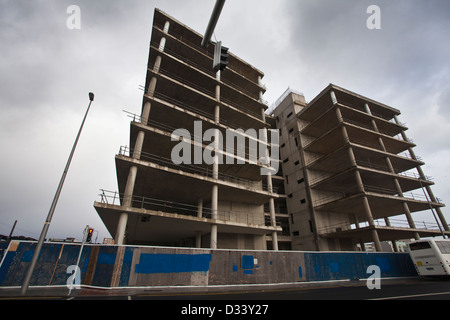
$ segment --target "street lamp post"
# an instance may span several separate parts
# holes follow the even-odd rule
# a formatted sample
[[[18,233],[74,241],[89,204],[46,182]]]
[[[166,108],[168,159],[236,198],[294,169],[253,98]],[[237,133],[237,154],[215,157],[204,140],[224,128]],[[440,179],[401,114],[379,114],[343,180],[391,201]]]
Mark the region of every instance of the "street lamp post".
[[[90,101],[73,146],[60,181],[52,203],[46,220],[42,229],[41,234],[36,247],[33,254],[32,260],[28,269],[23,283],[21,289],[21,294],[25,295],[28,289],[30,283],[31,277],[35,268],[42,246],[46,236],[59,198],[69,167],[72,159],[86,119],[90,108],[92,103],[94,99],[94,94],[91,92],[89,92],[89,99]]]

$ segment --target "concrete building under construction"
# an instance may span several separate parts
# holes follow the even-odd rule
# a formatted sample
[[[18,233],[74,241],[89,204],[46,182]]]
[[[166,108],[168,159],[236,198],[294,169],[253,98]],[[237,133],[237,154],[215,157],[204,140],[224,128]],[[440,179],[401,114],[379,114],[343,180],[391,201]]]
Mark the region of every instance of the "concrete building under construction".
[[[441,209],[442,205],[429,188],[433,183],[421,170],[423,163],[413,152],[414,145],[405,135],[406,128],[398,119],[400,111],[333,85],[329,86],[308,104],[302,94],[287,90],[269,116],[267,103],[262,99],[266,89],[262,83],[263,73],[232,53],[228,53],[226,70],[213,71],[214,52],[218,44],[201,45],[203,36],[160,10],[155,9],[142,108],[139,114],[131,114],[129,146],[122,146],[115,158],[118,184],[118,191],[101,190],[101,199],[94,207],[117,244],[127,244],[222,249],[277,250],[364,250],[366,243],[373,243],[377,251],[381,251],[381,242],[398,240],[450,233]],[[420,229],[414,224],[413,213],[429,209],[435,213],[441,224],[442,231]],[[404,216],[409,225],[400,227],[392,223],[392,217]],[[268,129],[276,129],[279,134],[273,137]],[[273,174],[266,174],[273,168]]]
[[[272,179],[272,175],[261,175],[261,170],[271,166],[246,155],[253,152],[252,142],[270,147],[270,137],[247,135],[248,129],[257,130],[270,128],[265,113],[268,107],[263,98],[265,88],[261,81],[263,73],[229,52],[226,71],[213,71],[215,43],[210,43],[206,48],[201,46],[204,37],[156,8],[154,15],[150,50],[142,112],[138,115],[134,115],[131,123],[130,146],[121,147],[115,158],[119,192],[102,191],[102,201],[95,203],[95,208],[117,244],[138,244],[237,249],[278,249],[277,233],[283,230],[276,225],[276,206],[286,196],[277,193],[277,185],[283,187],[282,178]],[[246,141],[243,153],[217,148],[218,136],[225,137],[230,131]],[[179,150],[181,144],[183,163],[173,161],[174,150]],[[205,154],[210,154],[214,161],[202,161]],[[218,157],[233,161],[220,162]],[[206,139],[207,132],[212,132],[212,137]]]
[[[377,251],[382,251],[381,241],[392,242],[393,250],[397,251],[396,241],[401,240],[450,234],[448,225],[440,207],[444,206],[434,195],[430,187],[434,184],[424,173],[421,167],[425,164],[413,151],[414,144],[406,135],[407,128],[398,120],[401,111],[331,84],[308,104],[301,93],[289,90],[280,98],[273,113],[280,131],[280,152],[285,181],[285,186],[292,239],[292,249],[297,250],[329,250],[333,251],[354,250],[364,250],[366,243],[372,243]],[[412,214],[426,211],[434,215],[439,226],[431,229],[416,225]]]

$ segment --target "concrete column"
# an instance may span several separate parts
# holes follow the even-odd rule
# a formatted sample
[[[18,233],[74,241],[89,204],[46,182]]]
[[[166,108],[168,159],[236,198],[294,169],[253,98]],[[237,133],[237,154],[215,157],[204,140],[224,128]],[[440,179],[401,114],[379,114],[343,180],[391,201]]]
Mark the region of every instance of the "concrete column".
[[[339,122],[340,123],[342,124],[341,129],[342,134],[344,141],[349,143],[350,141],[348,133],[346,129],[345,125],[343,125],[343,117],[342,115],[339,107],[337,107],[336,110],[336,115]]]
[[[202,218],[203,216],[203,198],[199,198],[198,201],[197,212],[197,216],[198,218]],[[196,248],[201,248],[202,233],[201,231],[197,231],[196,234]]]
[[[155,60],[155,65],[154,63],[153,71],[156,73],[158,73],[160,69],[162,58],[162,57],[158,55]]]
[[[276,221],[274,203],[274,199],[270,197],[269,204],[271,220],[271,223],[272,227],[276,227]],[[279,250],[278,241],[278,235],[276,231],[273,231],[272,234],[272,244],[274,252]]]
[[[357,215],[355,213],[354,216],[354,220],[356,229],[360,229],[359,220]],[[361,240],[363,239],[359,239],[358,241],[361,247],[361,251],[365,251],[365,245],[363,241]],[[356,244],[355,242],[355,246],[356,248]]]
[[[167,34],[169,33],[170,23],[169,21],[166,21],[164,27],[163,32]]]
[[[151,108],[151,104],[150,102],[146,102],[144,105],[143,110],[141,116],[141,124],[147,125],[150,115]]]
[[[125,194],[124,194],[122,203],[122,207],[132,207],[132,198],[138,169],[136,166],[132,166],[130,169],[125,190]],[[119,245],[123,245],[124,241],[127,224],[128,217],[128,213],[124,212],[120,215],[116,233],[115,242]]]
[[[374,222],[369,203],[368,199],[365,195],[363,198],[363,203],[366,215],[367,220],[368,218],[369,225],[374,228],[371,231],[372,235],[372,239],[374,242],[377,253],[382,251],[381,244],[377,231],[375,228],[375,226]]]
[[[362,193],[366,193],[365,192],[364,184],[363,184],[361,176],[358,170],[356,170],[355,173],[355,177],[358,189],[358,192]]]
[[[201,231],[197,231],[196,234],[196,248],[200,248],[202,247],[201,243],[202,237],[202,233]]]
[[[376,231],[373,217],[367,196],[365,195],[364,195],[362,199],[364,207],[366,218],[369,224],[369,226],[373,227],[372,232],[371,230],[373,240],[377,251],[381,251],[381,245],[377,231]],[[355,173],[355,178],[357,183],[358,191],[365,194],[365,191],[364,185],[360,174],[358,170],[356,170]],[[349,154],[353,155],[353,152],[351,148],[349,148]],[[354,154],[353,157],[354,159]]]
[[[415,229],[416,227],[415,223],[412,217],[411,212],[407,203],[408,202],[402,202],[402,206],[409,225],[411,229],[412,228]],[[398,179],[394,178],[394,184],[396,188],[397,194],[398,192],[399,197],[404,197],[401,187],[398,181]],[[416,240],[420,240],[420,237],[418,233],[417,232],[413,234]]]
[[[334,91],[331,91],[330,94],[333,105],[337,104],[338,102]]]
[[[210,245],[210,249],[212,249],[214,250],[218,248],[217,243],[217,224],[212,224],[211,227],[211,234]]]
[[[390,221],[388,217],[385,217],[384,219],[386,226],[391,227],[391,225]]]
[[[342,123],[343,121],[343,117],[341,111],[339,107],[336,107],[335,110],[336,115],[339,123]]]
[[[275,210],[274,199],[272,196],[269,200],[269,208],[271,221],[271,225],[272,227],[276,227],[276,217]],[[272,235],[273,250],[277,251],[279,250],[278,243],[278,235],[276,231],[272,231]],[[272,195],[273,191],[272,176],[269,174],[268,176],[267,174],[267,180],[268,190]]]
[[[123,207],[131,207],[132,203],[132,198],[134,190],[135,183],[137,175],[138,168],[136,166],[132,166],[130,169],[128,177],[122,204]]]
[[[203,198],[199,198],[198,201],[197,213],[197,217],[202,218],[203,216]]]
[[[164,51],[166,43],[166,38],[164,37],[162,37],[160,41],[159,49],[160,51]]]
[[[366,102],[364,105],[366,113],[369,113],[367,114],[372,115],[371,110],[368,104]]]
[[[374,119],[371,119],[371,123],[373,127],[374,131],[379,132],[379,130]],[[370,108],[368,104],[367,103],[363,106],[365,106],[366,113],[369,113],[367,114],[372,115],[371,109]]]
[[[145,133],[144,131],[139,131],[137,137],[133,153],[133,158],[139,160],[141,156]]]
[[[391,240],[392,245],[393,249],[394,252],[397,253],[399,252],[398,245],[396,240]]]
[[[123,245],[124,243],[125,234],[127,223],[128,217],[128,213],[126,213],[124,212],[120,214],[119,220],[116,232],[115,241],[117,245]]]
[[[157,82],[157,78],[153,77],[152,78],[149,85],[148,89],[147,94],[148,95],[153,98],[154,94],[156,87]]]

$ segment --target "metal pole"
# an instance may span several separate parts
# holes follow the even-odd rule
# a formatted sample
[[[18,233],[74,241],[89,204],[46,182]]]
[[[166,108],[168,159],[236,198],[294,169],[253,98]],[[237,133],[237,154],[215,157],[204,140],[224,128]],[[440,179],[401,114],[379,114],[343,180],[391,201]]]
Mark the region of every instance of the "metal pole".
[[[77,260],[76,265],[76,267],[73,275],[72,282],[70,286],[68,295],[70,296],[72,290],[74,286],[73,283],[76,279],[76,275],[81,257],[82,253],[86,240],[89,228],[89,226],[88,224],[84,230],[83,238],[81,246]]]
[[[225,0],[216,0],[216,3],[211,16],[209,23],[205,32],[205,35],[203,40],[201,44],[202,47],[207,47],[210,41],[213,34],[222,10],[225,3]]]
[[[33,257],[28,270],[21,288],[21,294],[25,295],[29,286],[32,274],[36,265],[41,249],[49,228],[52,218],[54,212],[68,171],[69,167],[77,145],[79,138],[90,108],[93,100],[94,100],[94,94],[90,91],[89,96],[90,101],[86,112],[80,127],[75,141],[67,162],[59,184],[52,203],[46,220],[42,229],[41,234],[34,252]]]
[[[17,220],[15,220],[15,221],[8,237],[7,240],[8,243],[11,241],[12,235],[16,226],[17,222]]]

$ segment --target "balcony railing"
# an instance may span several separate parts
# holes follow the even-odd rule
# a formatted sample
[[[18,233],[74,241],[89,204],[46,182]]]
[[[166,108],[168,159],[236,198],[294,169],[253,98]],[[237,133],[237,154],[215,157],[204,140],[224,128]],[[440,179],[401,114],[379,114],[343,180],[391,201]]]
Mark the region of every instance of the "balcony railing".
[[[174,164],[172,160],[161,156],[141,151],[140,159],[142,160],[151,162],[188,173],[194,174],[203,177],[214,178],[213,173],[212,167],[203,167],[198,165],[188,164],[179,164],[181,165]],[[268,186],[260,181],[254,181],[241,178],[225,174],[219,172],[217,179],[225,182],[229,182],[248,189],[253,190],[258,192],[263,191],[268,191]],[[119,155],[132,158],[131,157],[134,151],[127,146],[121,146],[119,150]],[[274,187],[272,189],[274,193],[278,193],[278,188]]]
[[[318,233],[323,234],[328,234],[336,232],[349,230],[353,230],[357,229],[356,225],[354,224],[336,223],[338,224],[334,224],[323,226],[318,228]],[[382,226],[396,228],[410,228],[409,222],[405,219],[397,218],[388,218],[389,226],[384,219],[377,219],[373,221],[376,226]],[[439,231],[440,227],[437,223],[433,222],[423,221],[414,221],[416,229],[428,230],[435,231]],[[368,221],[359,222],[359,228],[369,227]]]
[[[179,202],[158,199],[149,197],[137,196],[132,196],[132,207],[138,209],[151,210],[165,213],[182,215],[186,216],[197,217],[198,213],[198,206]],[[265,226],[265,220],[263,212],[257,213],[237,211],[223,210],[217,210],[217,220],[246,224],[246,225]],[[101,203],[120,206],[124,195],[116,192],[101,189],[99,194]],[[200,218],[212,219],[212,209],[204,206],[202,209],[202,215]]]

